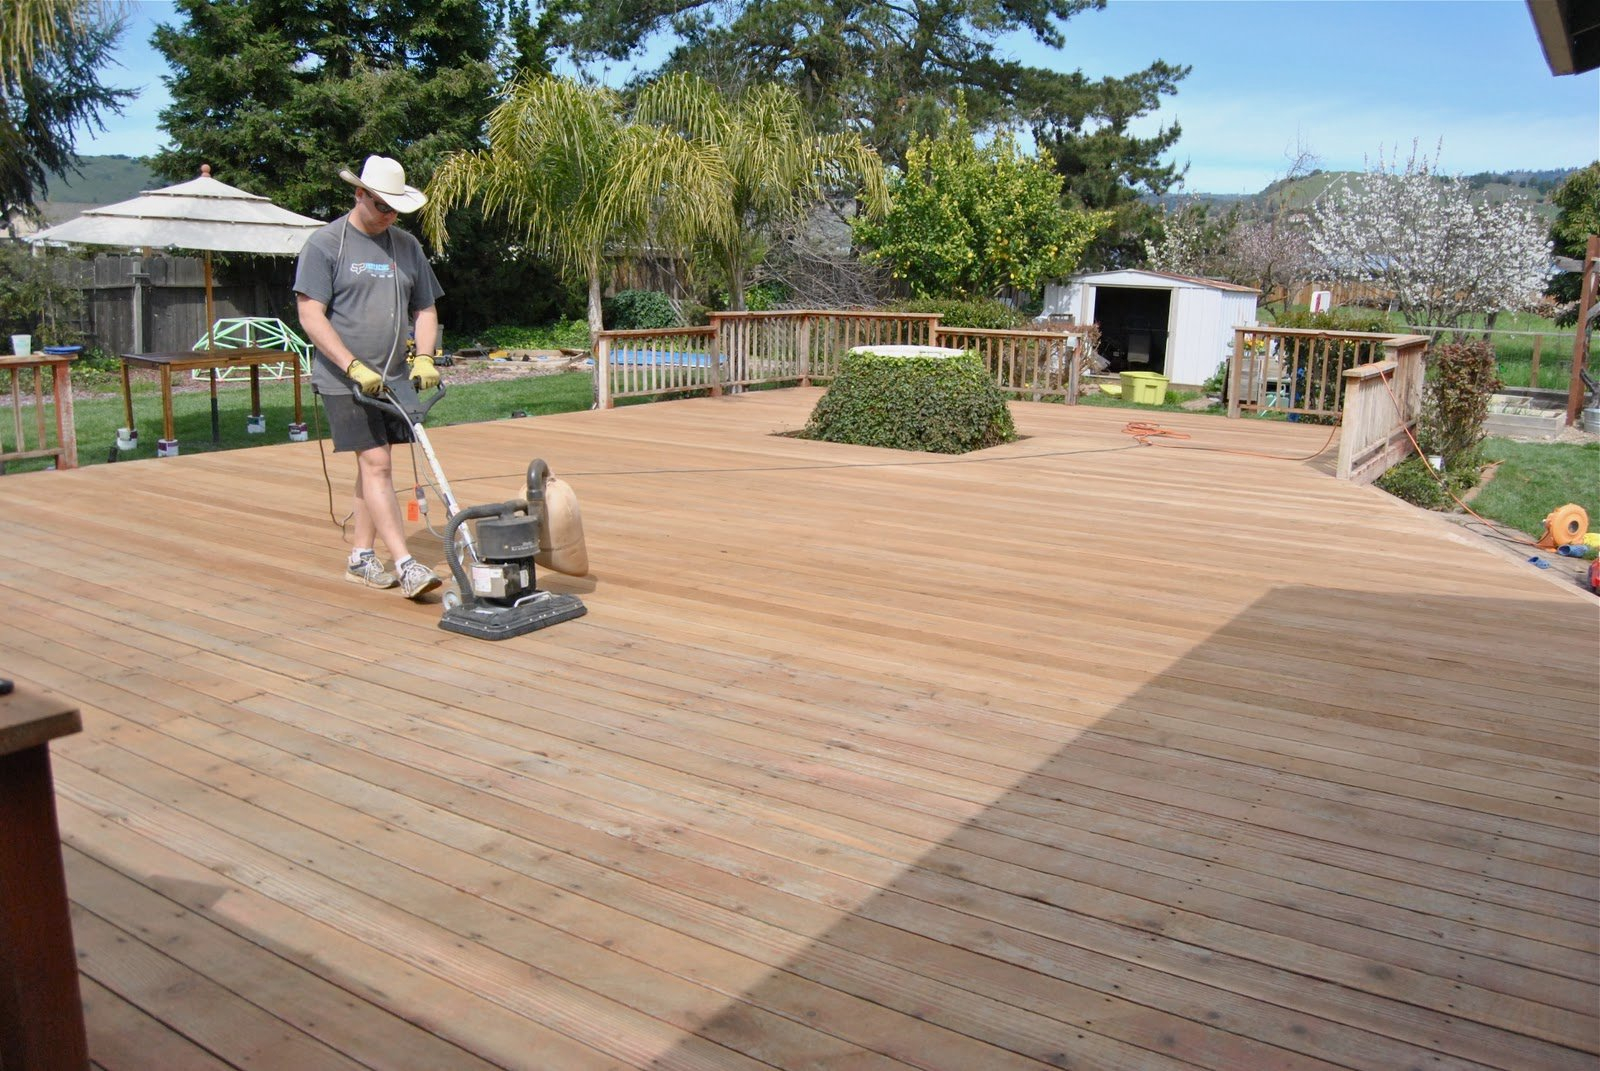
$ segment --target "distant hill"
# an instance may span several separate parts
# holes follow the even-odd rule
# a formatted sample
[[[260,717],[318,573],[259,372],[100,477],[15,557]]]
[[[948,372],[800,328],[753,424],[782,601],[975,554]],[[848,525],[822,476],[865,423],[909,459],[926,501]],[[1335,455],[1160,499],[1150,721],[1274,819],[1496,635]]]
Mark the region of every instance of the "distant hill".
[[[48,178],[48,203],[70,203],[80,205],[100,205],[111,204],[138,196],[143,191],[163,185],[149,168],[136,159],[120,155],[82,156],[81,173],[53,174]]]
[[[1346,180],[1358,186],[1365,178],[1364,172],[1331,172],[1315,171],[1300,179],[1278,180],[1254,195],[1194,194],[1169,194],[1153,200],[1169,209],[1191,204],[1203,204],[1224,212],[1237,206],[1243,214],[1285,201],[1291,209],[1304,208],[1338,182]],[[1511,200],[1527,201],[1538,215],[1553,219],[1557,211],[1550,196],[1576,168],[1546,170],[1466,175],[1461,178],[1476,195],[1495,203]]]

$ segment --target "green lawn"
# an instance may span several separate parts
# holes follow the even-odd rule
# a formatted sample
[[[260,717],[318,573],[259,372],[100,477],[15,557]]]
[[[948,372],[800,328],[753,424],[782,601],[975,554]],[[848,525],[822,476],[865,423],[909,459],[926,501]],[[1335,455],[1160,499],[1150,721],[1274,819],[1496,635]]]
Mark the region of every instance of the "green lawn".
[[[1474,512],[1535,537],[1542,535],[1544,518],[1555,508],[1572,502],[1583,508],[1591,520],[1591,530],[1600,530],[1600,443],[1529,443],[1491,437],[1484,446],[1485,460],[1500,463],[1493,477],[1470,503]]]
[[[220,443],[212,444],[210,394],[206,391],[185,391],[174,395],[174,427],[182,455],[287,442],[288,426],[293,418],[293,392],[289,383],[271,382],[261,384],[262,409],[267,421],[267,433],[252,435],[245,430],[250,397],[247,382],[220,384],[218,395]],[[429,414],[429,427],[509,418],[517,411],[529,416],[587,409],[592,405],[592,377],[584,371],[448,386],[446,395]],[[128,452],[115,451],[116,430],[124,424],[124,403],[120,394],[76,399],[74,407],[80,465],[154,458],[163,429],[159,389],[155,381],[135,382],[133,404],[140,446]],[[312,438],[326,438],[326,429],[316,410],[309,386],[303,384],[303,415]],[[19,472],[45,468],[45,461],[12,462],[8,471]]]

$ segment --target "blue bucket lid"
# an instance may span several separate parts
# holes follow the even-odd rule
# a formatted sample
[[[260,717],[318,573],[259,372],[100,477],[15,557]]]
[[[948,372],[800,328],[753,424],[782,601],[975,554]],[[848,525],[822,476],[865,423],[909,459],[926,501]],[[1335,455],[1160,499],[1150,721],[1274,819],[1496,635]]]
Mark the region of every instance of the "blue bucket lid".
[[[43,347],[43,353],[50,355],[63,355],[79,353],[83,350],[83,345],[66,345],[64,346],[49,346]]]

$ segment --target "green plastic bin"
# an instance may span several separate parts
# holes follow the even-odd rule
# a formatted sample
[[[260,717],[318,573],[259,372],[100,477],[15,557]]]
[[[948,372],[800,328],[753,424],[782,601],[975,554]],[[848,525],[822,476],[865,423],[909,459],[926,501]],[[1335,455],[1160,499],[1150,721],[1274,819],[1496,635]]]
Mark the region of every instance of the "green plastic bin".
[[[1136,404],[1158,405],[1163,402],[1170,381],[1168,377],[1159,373],[1136,371],[1125,371],[1120,373],[1123,398]]]

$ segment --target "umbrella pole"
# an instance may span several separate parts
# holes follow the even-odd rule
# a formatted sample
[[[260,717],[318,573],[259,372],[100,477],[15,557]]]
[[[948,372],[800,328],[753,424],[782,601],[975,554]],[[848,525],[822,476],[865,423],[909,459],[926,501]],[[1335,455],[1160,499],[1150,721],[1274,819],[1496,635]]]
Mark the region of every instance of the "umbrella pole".
[[[207,249],[204,253],[205,308],[206,316],[206,348],[208,353],[214,352],[214,322],[213,281],[211,252]],[[209,378],[211,409],[211,420],[214,446],[220,444],[220,429],[219,408],[216,367],[208,369]]]

